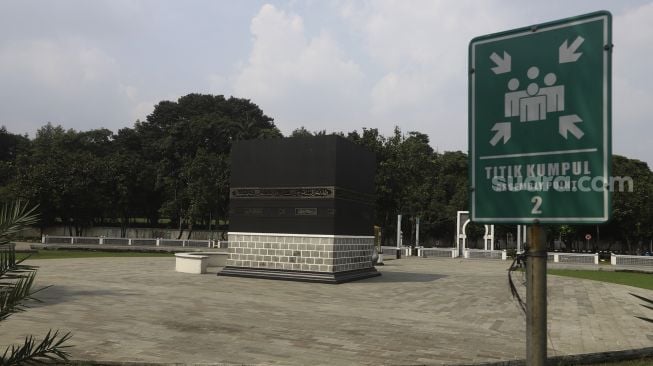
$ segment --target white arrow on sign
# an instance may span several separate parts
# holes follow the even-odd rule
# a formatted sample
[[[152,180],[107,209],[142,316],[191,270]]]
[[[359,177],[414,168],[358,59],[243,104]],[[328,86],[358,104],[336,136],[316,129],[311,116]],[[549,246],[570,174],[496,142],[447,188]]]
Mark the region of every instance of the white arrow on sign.
[[[497,53],[493,52],[490,56],[490,58],[497,66],[493,67],[492,70],[495,74],[500,74],[512,71],[511,70],[511,57],[505,50],[503,53],[503,60]]]
[[[566,140],[568,137],[568,132],[575,136],[577,139],[581,139],[585,133],[581,129],[576,126],[576,123],[582,122],[581,118],[575,114],[572,115],[562,116],[559,117],[559,132]]]
[[[567,39],[563,43],[559,48],[559,63],[565,63],[574,62],[578,60],[583,53],[575,53],[576,51],[585,40],[581,36],[577,36],[577,37],[569,47]]]
[[[504,145],[511,137],[511,129],[510,122],[497,122],[490,131],[495,131],[497,132],[494,137],[490,141],[490,145],[495,146],[502,138]]]

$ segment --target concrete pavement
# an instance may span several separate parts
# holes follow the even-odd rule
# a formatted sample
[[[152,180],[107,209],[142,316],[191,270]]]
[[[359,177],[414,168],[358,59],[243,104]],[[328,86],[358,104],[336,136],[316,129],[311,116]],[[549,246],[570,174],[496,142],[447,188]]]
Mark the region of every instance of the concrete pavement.
[[[311,365],[394,364],[449,364],[518,359],[525,356],[525,318],[512,298],[507,283],[507,261],[436,259],[405,259],[386,262],[380,277],[339,285],[313,284],[178,273],[174,271],[174,258],[113,258],[34,260],[29,264],[40,265],[38,285],[55,285],[39,294],[43,302],[0,323],[0,346],[16,342],[27,334],[44,335],[49,328],[73,331],[71,352],[74,358],[110,361]],[[549,356],[650,347],[653,343],[653,326],[634,316],[653,316],[630,292],[653,299],[653,291],[587,280],[549,276]]]

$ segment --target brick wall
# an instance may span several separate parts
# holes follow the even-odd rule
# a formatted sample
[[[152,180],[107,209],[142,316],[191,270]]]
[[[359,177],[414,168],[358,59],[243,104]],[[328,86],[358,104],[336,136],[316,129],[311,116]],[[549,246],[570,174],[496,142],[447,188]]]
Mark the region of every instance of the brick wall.
[[[265,233],[244,233],[230,232],[229,237],[229,253],[226,266],[239,267],[276,269],[281,270],[322,272],[333,273],[374,267],[371,260],[374,248],[373,237],[320,235],[273,234]]]

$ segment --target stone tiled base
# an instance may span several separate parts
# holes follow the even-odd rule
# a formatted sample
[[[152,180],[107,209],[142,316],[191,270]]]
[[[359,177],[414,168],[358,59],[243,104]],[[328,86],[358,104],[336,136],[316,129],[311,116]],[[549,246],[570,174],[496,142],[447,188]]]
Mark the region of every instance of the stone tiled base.
[[[289,277],[286,279],[322,282],[337,283],[378,275],[373,266],[372,259],[374,248],[373,237],[359,236],[313,235],[254,233],[246,233],[230,232],[229,237],[229,255],[227,261],[227,266],[219,275],[237,275],[249,277],[274,278]]]
[[[371,268],[349,271],[333,273],[296,271],[292,271],[265,269],[259,269],[236,267],[231,267],[227,266],[217,274],[220,276],[248,277],[250,278],[271,279],[293,281],[324,283],[328,283],[335,284],[379,276],[381,275],[375,268]]]

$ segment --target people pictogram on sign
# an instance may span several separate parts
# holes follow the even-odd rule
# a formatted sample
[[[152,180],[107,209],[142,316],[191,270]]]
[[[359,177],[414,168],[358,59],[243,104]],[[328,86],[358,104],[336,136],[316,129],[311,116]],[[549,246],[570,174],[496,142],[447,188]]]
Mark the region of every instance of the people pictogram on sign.
[[[564,111],[564,86],[560,85],[554,86],[556,79],[556,75],[553,73],[548,73],[544,78],[544,84],[547,86],[540,89],[540,94],[546,96],[547,100],[547,112],[559,112]]]
[[[538,94],[539,90],[539,87],[536,82],[532,82],[528,86],[526,90],[528,97],[520,99],[520,122],[544,120],[546,117],[546,96]],[[528,78],[532,80],[536,79],[539,74],[539,69],[536,67],[530,67],[527,73]]]
[[[519,116],[521,122],[526,122],[546,120],[548,112],[559,112],[564,111],[564,85],[554,85],[557,80],[556,75],[552,73],[547,74],[544,78],[544,87],[540,87],[536,81],[541,71],[537,67],[533,66],[528,69],[527,74],[528,79],[532,80],[525,90],[518,90],[520,83],[517,78],[510,79],[508,83],[508,91],[505,95],[504,113],[505,117],[515,117]]]
[[[511,91],[505,94],[505,117],[519,116],[519,102],[521,98],[527,97],[526,91],[516,89],[519,87],[519,80],[516,78],[512,78],[508,83],[508,89]]]

